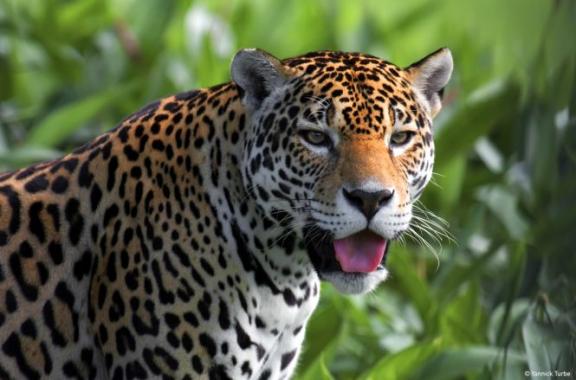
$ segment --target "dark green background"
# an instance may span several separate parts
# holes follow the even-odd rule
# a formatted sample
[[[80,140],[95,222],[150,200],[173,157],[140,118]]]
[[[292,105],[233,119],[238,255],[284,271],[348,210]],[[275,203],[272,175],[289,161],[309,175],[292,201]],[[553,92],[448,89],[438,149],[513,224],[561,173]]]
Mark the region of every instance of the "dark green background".
[[[437,160],[434,179],[421,202],[448,224],[421,209],[412,231],[419,235],[393,246],[390,257],[391,279],[376,291],[363,297],[342,297],[326,284],[320,306],[310,324],[298,379],[526,379],[525,371],[566,370],[576,377],[576,84],[576,1],[568,0],[401,1],[395,0],[193,1],[161,0],[0,0],[0,170],[6,170],[59,156],[107,129],[151,100],[173,93],[227,81],[230,56],[240,47],[261,47],[281,58],[321,49],[356,50],[384,57],[404,67],[441,46],[452,48],[456,69],[445,95],[445,108],[436,121]]]

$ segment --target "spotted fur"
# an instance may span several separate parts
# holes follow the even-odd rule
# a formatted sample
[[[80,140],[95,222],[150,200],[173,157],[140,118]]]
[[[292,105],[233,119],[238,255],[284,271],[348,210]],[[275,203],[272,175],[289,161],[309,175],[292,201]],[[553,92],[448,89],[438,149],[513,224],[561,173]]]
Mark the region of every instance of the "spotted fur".
[[[430,121],[440,108],[440,95],[452,69],[450,53],[445,48],[404,69],[374,57],[357,53],[319,52],[281,61],[260,50],[242,50],[232,63],[232,83],[171,96],[151,104],[124,120],[118,127],[60,159],[0,175],[0,378],[4,378],[219,379],[287,379],[293,374],[308,319],[318,302],[320,278],[329,280],[341,291],[356,293],[372,290],[388,273],[382,265],[373,273],[346,273],[339,268],[329,242],[366,230],[392,241],[410,226],[411,206],[431,177],[434,151]]]

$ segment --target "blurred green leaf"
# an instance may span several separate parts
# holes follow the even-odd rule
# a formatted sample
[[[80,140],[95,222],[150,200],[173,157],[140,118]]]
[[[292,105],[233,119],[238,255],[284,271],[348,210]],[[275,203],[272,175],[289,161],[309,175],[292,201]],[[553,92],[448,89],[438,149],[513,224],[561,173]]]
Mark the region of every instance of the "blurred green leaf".
[[[479,372],[483,369],[488,367],[501,358],[504,354],[503,349],[487,346],[468,346],[466,347],[445,349],[441,352],[432,356],[415,371],[411,374],[410,379],[447,380],[458,378],[464,375],[468,375]],[[525,360],[522,355],[508,351],[507,355],[509,361],[513,363],[523,363]]]
[[[56,24],[59,28],[62,34],[67,38],[75,40],[90,36],[95,33],[100,29],[110,23],[112,20],[108,11],[107,2],[99,0],[85,0],[66,3],[66,6],[61,6],[57,13],[57,17]],[[81,23],[77,22],[80,18],[84,21]]]
[[[450,210],[457,207],[462,195],[461,194],[466,176],[466,161],[463,155],[459,157],[454,157],[443,165],[440,171],[443,175],[437,175],[433,177],[431,185],[426,193],[426,197],[433,197],[437,199],[440,206],[444,209]]]
[[[117,17],[126,21],[130,26],[136,37],[137,42],[146,59],[150,62],[155,56],[157,51],[161,48],[164,43],[164,36],[171,18],[175,9],[176,1],[172,0],[153,0],[143,1],[129,0],[118,6],[117,13]],[[129,17],[124,18],[125,15],[129,15]]]
[[[487,333],[488,333],[488,341],[492,344],[497,344],[502,338],[511,337],[525,319],[529,310],[529,301],[525,299],[516,299],[513,303],[510,308],[507,324],[504,326],[505,305],[503,304],[498,305],[493,311],[489,321]]]
[[[310,367],[305,371],[306,372],[297,378],[305,380],[334,380],[334,378],[331,374],[326,365],[323,354],[320,357],[314,361]]]
[[[123,85],[88,97],[61,108],[48,116],[36,127],[31,131],[26,143],[27,146],[50,147],[55,146],[71,134],[82,127],[87,122],[108,106],[124,96],[130,89],[132,85]]]
[[[483,343],[484,318],[479,297],[478,284],[474,281],[470,281],[459,295],[452,299],[451,302],[444,306],[440,318],[440,331],[444,341],[448,344]]]
[[[557,310],[551,305],[547,305],[543,303],[534,307],[532,311],[525,320],[522,326],[522,335],[526,349],[528,365],[531,371],[536,372],[541,372],[554,374],[557,371],[574,371],[575,367],[576,352],[574,351],[573,338],[565,334],[570,328],[571,321],[564,316],[561,316]],[[547,378],[553,378],[556,376],[550,376]]]
[[[38,162],[55,159],[61,156],[62,152],[52,149],[32,146],[30,147],[24,147],[0,152],[0,166],[9,166],[16,167],[28,165]]]
[[[528,225],[525,219],[520,213],[518,206],[518,201],[517,196],[504,187],[497,186],[479,188],[476,195],[482,202],[486,204],[491,211],[496,215],[506,228],[511,237],[521,241],[525,239],[528,229]]]
[[[466,152],[470,152],[477,139],[485,135],[498,125],[505,125],[513,122],[515,112],[513,105],[517,102],[518,92],[512,83],[501,80],[497,80],[477,90],[467,98],[465,102],[440,126],[435,138],[435,142],[438,153],[436,160],[436,167],[440,169],[449,162],[459,157]],[[504,103],[507,107],[501,107]]]
[[[298,369],[303,379],[314,379],[319,374],[325,372],[325,360],[329,360],[338,341],[344,332],[345,325],[343,320],[335,305],[328,304],[323,307],[319,308],[311,318],[308,324],[306,336],[306,341]]]
[[[416,344],[400,352],[386,356],[379,361],[371,368],[365,371],[358,379],[365,380],[378,380],[382,379],[393,380],[402,380],[407,379],[409,375],[413,372],[415,368],[418,368],[439,349],[439,342],[425,342]]]
[[[432,308],[433,300],[429,293],[429,289],[421,278],[417,274],[413,265],[406,253],[399,251],[395,251],[390,256],[388,263],[392,272],[402,274],[393,278],[394,283],[397,283],[400,288],[405,295],[414,304],[422,318],[426,322],[430,321],[429,317],[434,311]]]

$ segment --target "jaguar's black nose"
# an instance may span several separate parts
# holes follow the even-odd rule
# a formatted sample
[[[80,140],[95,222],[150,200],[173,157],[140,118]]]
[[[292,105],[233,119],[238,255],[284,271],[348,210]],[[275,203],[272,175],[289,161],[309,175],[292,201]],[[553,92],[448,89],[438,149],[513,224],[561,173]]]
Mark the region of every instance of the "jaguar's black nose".
[[[355,190],[349,191],[343,188],[343,193],[348,202],[362,212],[366,217],[369,220],[376,214],[379,209],[389,203],[394,195],[394,189],[388,189],[372,192],[361,190]]]

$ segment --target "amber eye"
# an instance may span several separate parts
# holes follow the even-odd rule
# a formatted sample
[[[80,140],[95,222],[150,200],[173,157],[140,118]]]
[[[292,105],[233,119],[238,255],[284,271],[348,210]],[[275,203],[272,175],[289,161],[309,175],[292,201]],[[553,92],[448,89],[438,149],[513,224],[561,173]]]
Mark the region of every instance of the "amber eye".
[[[331,140],[328,135],[322,132],[317,130],[313,130],[309,129],[310,130],[303,130],[299,131],[299,135],[309,144],[321,147],[329,147],[331,144]]]
[[[390,141],[392,146],[401,146],[406,144],[410,141],[414,134],[414,132],[410,131],[399,131],[401,132],[396,132],[392,134]]]

